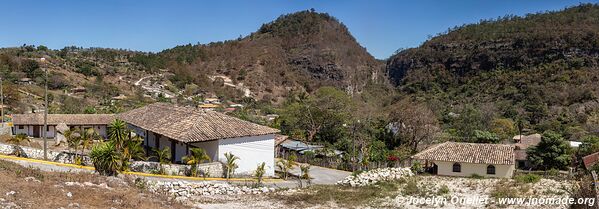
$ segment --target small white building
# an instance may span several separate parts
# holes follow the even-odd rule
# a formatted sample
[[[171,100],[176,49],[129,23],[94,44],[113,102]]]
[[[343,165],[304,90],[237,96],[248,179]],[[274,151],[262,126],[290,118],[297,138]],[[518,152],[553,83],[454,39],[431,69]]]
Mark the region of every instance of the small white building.
[[[514,146],[510,145],[500,144],[467,143],[455,142],[445,142],[433,146],[411,157],[421,161],[425,161],[425,164],[429,165],[434,174],[448,176],[458,176],[467,177],[474,174],[487,177],[508,178],[512,178],[515,167]]]
[[[98,134],[104,138],[107,138],[107,125],[113,121],[116,116],[112,114],[47,114],[47,127],[46,134],[47,138],[54,138],[56,135],[56,126],[61,123],[64,123],[71,129],[77,128],[82,129],[94,128]],[[32,113],[28,114],[13,114],[13,134],[25,134],[32,137],[43,137],[42,133],[44,124],[44,113]]]
[[[279,130],[246,121],[217,112],[198,109],[190,107],[181,107],[164,103],[155,103],[117,115],[119,119],[124,120],[134,132],[144,138],[144,144],[149,151],[153,148],[163,149],[167,147],[171,150],[171,158],[174,163],[183,163],[182,158],[190,153],[190,148],[203,148],[207,153],[212,161],[226,162],[225,153],[231,153],[238,157],[237,163],[238,167],[235,171],[235,175],[252,175],[259,164],[265,162],[266,176],[274,176],[275,164],[274,160],[275,154],[274,149],[275,135]]]

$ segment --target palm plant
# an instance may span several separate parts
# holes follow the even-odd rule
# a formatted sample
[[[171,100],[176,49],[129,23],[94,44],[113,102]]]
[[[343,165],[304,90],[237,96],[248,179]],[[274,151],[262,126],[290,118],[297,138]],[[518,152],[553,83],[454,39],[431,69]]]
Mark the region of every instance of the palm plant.
[[[78,165],[80,165],[82,160],[78,153],[78,149],[82,146],[83,140],[83,135],[81,134],[79,129],[72,129],[74,130],[69,130],[65,132],[65,136],[67,140],[67,145],[69,149],[69,150],[73,150],[75,156],[74,157],[74,163]]]
[[[117,119],[108,125],[108,138],[113,141],[115,142],[115,147],[116,149],[120,149],[123,145],[125,141],[129,138],[129,131],[125,122],[121,120]]]
[[[290,155],[287,160],[280,159],[277,163],[277,167],[283,172],[283,177],[285,180],[289,177],[291,169],[297,165],[296,158],[297,160],[297,156],[295,155]]]
[[[160,172],[161,174],[165,174],[163,165],[168,164],[170,164],[171,160],[171,155],[170,148],[168,147],[164,147],[166,148],[160,149],[154,148],[153,150],[155,154],[153,157],[157,159],[159,163],[160,167]]]
[[[286,163],[285,160],[281,159],[279,159],[276,164],[276,167],[281,171],[283,176],[282,176],[286,181],[289,171],[287,169]]]
[[[263,178],[263,177],[265,173],[265,164],[263,161],[262,163],[258,165],[257,169],[255,170],[254,175],[256,178],[258,182],[258,185],[261,185]]]
[[[206,161],[210,161],[211,159],[210,158],[204,149],[200,148],[190,148],[191,154],[187,156],[183,157],[183,161],[187,163],[185,164],[191,165],[191,168],[192,176],[197,176],[197,171],[198,165]]]
[[[146,160],[146,154],[142,144],[143,144],[143,141],[133,139],[129,139],[124,141],[120,151],[120,153],[122,157],[123,163],[122,161],[123,168],[120,170],[128,170],[129,165],[131,160]]]
[[[31,138],[30,140],[25,134],[18,134],[8,139],[7,138],[7,142],[13,144],[13,145],[14,152],[12,153],[16,156],[21,157],[25,154],[20,146],[25,141],[29,143],[31,142]]]
[[[301,179],[306,179],[309,185],[310,183],[311,185],[311,177],[309,173],[310,169],[310,165],[309,164],[305,164],[300,166],[300,172],[301,172],[299,180],[300,182],[300,188],[301,186]]]
[[[129,140],[125,140],[122,147],[122,153],[124,158],[130,160],[147,160],[145,151],[143,147],[143,141],[142,139],[141,141],[139,137],[133,137],[135,138]]]
[[[240,158],[236,156],[229,152],[224,154],[226,159],[226,163],[225,165],[227,170],[226,173],[227,174],[226,177],[228,180],[234,173],[234,171],[238,166],[235,161],[239,159]]]
[[[82,132],[82,152],[86,151],[85,150],[90,148],[94,141],[101,139],[101,137],[96,130],[92,128],[89,128]]]

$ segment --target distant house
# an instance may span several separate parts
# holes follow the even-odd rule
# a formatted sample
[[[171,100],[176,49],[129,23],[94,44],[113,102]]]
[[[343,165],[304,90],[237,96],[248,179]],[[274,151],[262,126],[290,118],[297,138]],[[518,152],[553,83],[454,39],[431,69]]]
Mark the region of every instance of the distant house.
[[[277,154],[278,157],[285,157],[291,154],[304,154],[307,152],[312,152],[318,154],[323,153],[325,147],[321,145],[316,145],[310,144],[297,140],[289,139],[288,136],[280,135],[275,136],[275,142]],[[343,154],[343,152],[338,150],[329,150],[328,153],[322,154],[331,157],[338,156]]]
[[[198,108],[204,109],[208,109],[211,110],[217,108],[218,108],[221,106],[217,104],[200,104],[199,106],[198,104]]]
[[[80,86],[73,88],[71,90],[72,93],[84,93],[88,90],[84,87]]]
[[[220,99],[216,98],[206,98],[204,101],[204,103],[209,104],[221,104]]]
[[[54,138],[56,134],[56,126],[61,123],[66,124],[71,129],[77,128],[82,129],[94,128],[102,137],[107,138],[107,125],[113,121],[115,117],[113,114],[48,114],[47,121],[48,126],[47,127],[46,134],[47,138]],[[25,134],[32,137],[42,137],[42,134],[44,122],[44,114],[40,113],[32,113],[28,114],[13,114],[13,133],[18,134]]]
[[[188,107],[183,107],[162,103],[155,103],[120,114],[118,117],[128,123],[130,128],[144,138],[144,145],[148,148],[156,148],[163,149],[167,147],[171,150],[172,162],[181,163],[183,157],[190,153],[190,148],[203,148],[212,160],[225,162],[225,153],[231,153],[240,158],[237,162],[239,167],[234,171],[238,174],[250,175],[260,163],[265,162],[267,170],[266,176],[274,176],[274,154],[275,134],[279,130],[246,121],[213,111],[206,111]]]
[[[585,156],[582,158],[585,169],[590,170],[593,166],[599,162],[599,152],[598,152]]]
[[[513,137],[515,149],[514,151],[517,164],[517,167],[523,169],[527,169],[531,167],[531,162],[527,159],[527,155],[526,151],[529,147],[533,146],[537,146],[540,142],[542,137],[541,134],[532,134],[530,135],[517,135]]]
[[[412,156],[413,159],[423,161],[430,169],[435,174],[449,176],[470,176],[474,174],[490,177],[511,178],[515,169],[514,150],[513,145],[495,144],[469,143],[453,142],[445,142],[434,146]]]
[[[33,84],[33,80],[30,78],[24,77],[26,78],[22,78],[18,80],[19,84],[24,85],[29,85]]]
[[[574,141],[568,141],[571,148],[578,148],[581,144],[582,146],[582,142]]]

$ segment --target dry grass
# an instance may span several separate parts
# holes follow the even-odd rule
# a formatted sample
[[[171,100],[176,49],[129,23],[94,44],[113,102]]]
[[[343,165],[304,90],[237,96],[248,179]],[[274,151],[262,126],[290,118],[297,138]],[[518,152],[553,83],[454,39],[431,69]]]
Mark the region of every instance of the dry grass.
[[[83,208],[147,208],[151,209],[160,208],[187,208],[182,205],[173,202],[166,197],[150,194],[133,186],[128,186],[134,184],[122,179],[105,177],[86,173],[74,173],[46,172],[35,169],[24,167],[11,162],[0,160],[0,195],[7,201],[2,203],[11,202],[23,208],[70,208],[75,206],[69,204],[76,204]],[[63,182],[90,182],[96,184],[106,183],[111,189],[89,186],[68,186]],[[33,177],[40,182],[31,180],[27,182],[26,177]],[[5,195],[12,191],[17,192],[12,195]],[[72,197],[66,196],[70,192]]]
[[[372,201],[383,198],[392,196],[394,194],[404,185],[404,182],[380,182],[373,185],[361,187],[354,187],[334,185],[315,185],[302,191],[288,195],[277,195],[277,199],[283,200],[285,204],[298,206],[299,205],[312,206],[317,205],[330,204],[350,208],[358,208],[367,205],[373,204]]]

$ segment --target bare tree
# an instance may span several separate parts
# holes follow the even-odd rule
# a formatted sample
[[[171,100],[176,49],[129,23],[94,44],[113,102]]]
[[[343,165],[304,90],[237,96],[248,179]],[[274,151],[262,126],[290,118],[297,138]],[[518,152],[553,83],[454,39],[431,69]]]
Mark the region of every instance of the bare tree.
[[[403,143],[409,146],[412,152],[415,152],[419,150],[419,146],[424,143],[430,143],[433,141],[434,137],[440,130],[438,122],[434,113],[424,104],[417,103],[413,102],[408,99],[404,99],[393,106],[389,116],[390,120],[397,128],[397,132]]]

